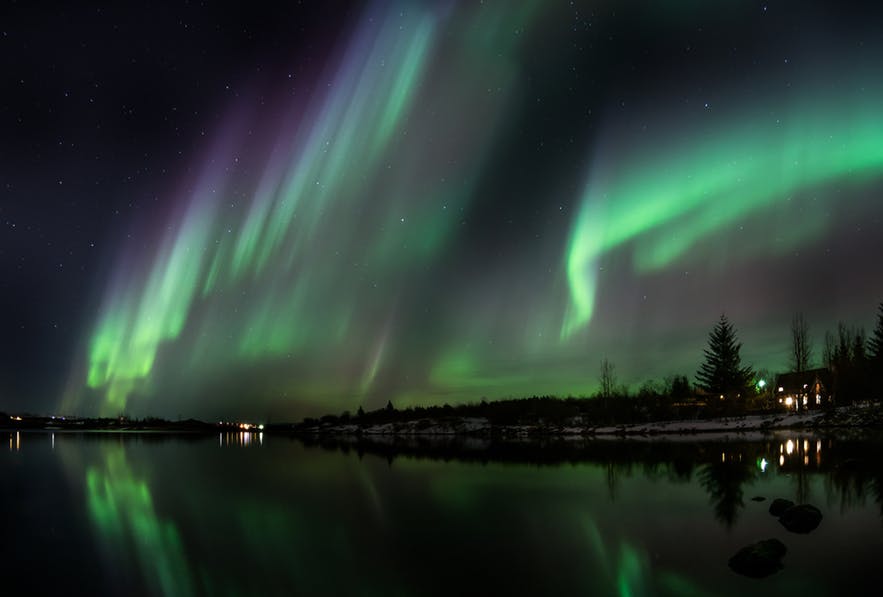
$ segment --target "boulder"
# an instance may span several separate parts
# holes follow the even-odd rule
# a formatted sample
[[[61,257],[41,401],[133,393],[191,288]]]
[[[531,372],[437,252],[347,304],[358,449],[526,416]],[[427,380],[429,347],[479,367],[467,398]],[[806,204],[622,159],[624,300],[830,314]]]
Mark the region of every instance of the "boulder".
[[[776,498],[771,502],[769,509],[769,513],[774,516],[779,517],[788,509],[796,505],[792,501],[780,498]]]
[[[770,575],[780,570],[783,566],[781,561],[787,551],[786,546],[780,541],[776,539],[768,539],[745,547],[738,551],[728,562],[730,568],[735,572],[741,575],[753,578],[762,578]]]
[[[760,502],[762,502],[766,500],[766,497],[762,496],[755,496],[751,498],[751,501]]]
[[[780,523],[790,532],[805,534],[810,532],[818,527],[823,517],[819,509],[809,504],[801,504],[789,508],[780,516]]]

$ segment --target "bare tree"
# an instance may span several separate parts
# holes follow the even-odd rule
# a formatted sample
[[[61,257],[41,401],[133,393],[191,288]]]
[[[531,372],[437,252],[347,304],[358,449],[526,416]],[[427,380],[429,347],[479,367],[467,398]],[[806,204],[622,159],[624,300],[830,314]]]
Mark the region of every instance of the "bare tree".
[[[825,366],[831,369],[835,368],[835,362],[837,355],[837,349],[834,336],[830,331],[826,331],[824,342],[823,359]]]
[[[601,363],[599,379],[601,396],[604,400],[606,406],[614,391],[616,381],[615,374],[615,366],[606,358],[604,358]]]
[[[806,319],[802,313],[798,312],[793,318],[791,323],[792,343],[791,360],[792,370],[796,372],[803,372],[809,369],[809,364],[812,357],[812,348],[808,339],[809,327]]]

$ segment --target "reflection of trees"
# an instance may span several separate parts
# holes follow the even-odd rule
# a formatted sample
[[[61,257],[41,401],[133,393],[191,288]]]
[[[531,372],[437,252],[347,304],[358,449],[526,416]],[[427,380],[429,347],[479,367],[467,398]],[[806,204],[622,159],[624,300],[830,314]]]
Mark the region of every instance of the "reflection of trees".
[[[668,471],[670,480],[680,482],[690,482],[695,468],[695,463],[691,460],[686,459],[682,457],[672,459]]]
[[[878,504],[880,510],[881,522],[883,522],[883,465],[878,461],[870,461],[863,459],[847,459],[834,467],[827,476],[825,482],[826,490],[829,496],[836,495],[840,503],[841,512],[864,505],[869,497]]]
[[[616,466],[613,462],[608,462],[606,465],[606,478],[608,491],[611,501],[615,501],[616,497],[618,482]]]
[[[699,476],[700,483],[708,493],[714,506],[715,518],[729,529],[733,526],[738,516],[739,510],[744,506],[742,486],[747,482],[754,481],[754,471],[752,467],[741,462],[726,460],[726,461],[707,464],[700,469]]]
[[[798,466],[793,469],[792,476],[795,486],[795,496],[797,503],[806,503],[809,501],[810,485],[810,477],[809,472],[806,466]]]
[[[879,504],[883,518],[883,462],[877,463],[867,455],[880,453],[883,448],[879,439],[861,436],[846,439],[824,438],[813,434],[776,436],[760,442],[742,441],[724,443],[713,441],[666,441],[567,439],[546,438],[542,439],[470,438],[451,437],[441,438],[354,437],[298,438],[307,446],[315,445],[330,450],[341,450],[346,446],[389,459],[400,455],[445,460],[516,463],[549,466],[587,462],[599,464],[606,475],[606,483],[611,499],[616,499],[621,481],[639,473],[650,479],[661,479],[674,483],[692,483],[696,471],[703,489],[708,492],[715,506],[716,517],[729,528],[734,524],[743,505],[742,485],[757,478],[754,466],[762,458],[767,460],[767,474],[787,474],[794,484],[795,500],[808,503],[813,480],[824,474],[829,500],[839,499],[842,510],[862,506],[869,497]],[[725,462],[720,461],[722,448]]]

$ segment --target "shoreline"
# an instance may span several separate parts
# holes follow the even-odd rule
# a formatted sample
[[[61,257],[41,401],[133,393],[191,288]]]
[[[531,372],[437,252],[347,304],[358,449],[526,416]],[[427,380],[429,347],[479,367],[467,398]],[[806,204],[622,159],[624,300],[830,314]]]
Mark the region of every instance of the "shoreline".
[[[821,432],[830,431],[866,431],[883,430],[883,406],[875,404],[845,406],[830,410],[820,410],[803,413],[777,413],[655,421],[636,423],[593,425],[578,416],[552,422],[538,417],[536,421],[524,420],[517,423],[496,423],[487,417],[465,416],[424,417],[401,421],[367,423],[361,422],[304,424],[280,423],[244,428],[230,423],[214,424],[196,420],[141,423],[130,421],[117,421],[80,419],[60,426],[57,420],[47,425],[42,418],[26,419],[15,424],[0,427],[1,432],[39,432],[58,433],[206,435],[220,433],[265,433],[269,435],[308,437],[471,437],[494,439],[573,438],[589,439],[652,438],[660,439],[699,436],[761,435],[777,431],[800,430]]]
[[[811,411],[807,413],[777,413],[696,419],[687,419],[624,424],[588,425],[577,417],[561,423],[547,423],[541,420],[533,423],[495,424],[485,417],[461,417],[427,418],[396,422],[369,424],[350,423],[344,424],[322,424],[293,427],[291,433],[302,436],[384,436],[409,437],[454,436],[501,438],[562,437],[610,439],[644,437],[662,438],[668,436],[676,437],[761,433],[790,430],[824,431],[829,430],[883,430],[883,409],[878,405],[840,407],[830,411]]]

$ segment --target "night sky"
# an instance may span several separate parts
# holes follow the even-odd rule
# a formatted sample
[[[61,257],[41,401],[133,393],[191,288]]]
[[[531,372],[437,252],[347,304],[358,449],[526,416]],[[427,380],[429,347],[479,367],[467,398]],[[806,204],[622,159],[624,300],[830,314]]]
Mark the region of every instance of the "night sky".
[[[724,312],[738,330],[746,363],[775,372],[787,364],[790,319],[797,310],[807,314],[819,361],[822,335],[839,321],[870,327],[883,292],[883,8],[872,2],[671,2],[469,1],[348,3],[325,1],[285,3],[283,7],[114,3],[107,7],[41,7],[29,2],[7,4],[0,14],[0,407],[12,411],[279,419],[383,405],[439,404],[535,394],[584,395],[596,390],[600,360],[610,358],[621,382],[636,387],[647,379],[697,371],[710,328]]]

